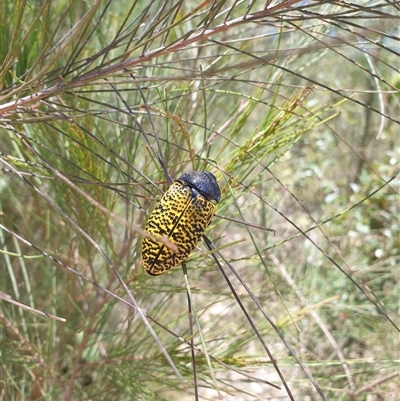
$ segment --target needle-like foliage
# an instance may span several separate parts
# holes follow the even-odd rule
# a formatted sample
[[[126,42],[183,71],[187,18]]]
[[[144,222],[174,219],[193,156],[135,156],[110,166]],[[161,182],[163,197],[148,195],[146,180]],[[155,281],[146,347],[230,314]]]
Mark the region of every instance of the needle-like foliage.
[[[1,355],[0,398],[10,400],[237,400],[394,400],[399,392],[399,201],[400,117],[399,35],[400,1],[202,1],[2,0],[0,32],[1,247],[0,296],[2,300],[0,349]],[[223,195],[204,239],[182,267],[157,277],[148,277],[141,264],[141,240],[149,213],[172,181],[186,171],[207,170],[216,175]]]

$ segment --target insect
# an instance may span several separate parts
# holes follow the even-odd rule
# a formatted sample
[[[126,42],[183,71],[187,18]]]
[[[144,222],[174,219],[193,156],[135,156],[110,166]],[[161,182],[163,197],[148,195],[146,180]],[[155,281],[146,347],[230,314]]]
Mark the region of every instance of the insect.
[[[146,231],[157,236],[168,237],[171,242],[177,245],[177,252],[173,251],[161,243],[151,238],[143,237],[142,244],[142,253],[143,265],[149,275],[159,275],[178,265],[188,258],[208,226],[214,214],[221,195],[219,186],[214,175],[207,171],[191,171],[184,174],[171,185],[151,214],[145,227]]]

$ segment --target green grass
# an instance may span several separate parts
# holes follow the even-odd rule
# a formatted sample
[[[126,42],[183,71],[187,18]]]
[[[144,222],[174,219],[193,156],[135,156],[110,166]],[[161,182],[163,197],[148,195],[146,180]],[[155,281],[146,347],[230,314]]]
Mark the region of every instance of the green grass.
[[[218,393],[226,400],[290,399],[301,400],[390,400],[398,395],[399,347],[399,157],[398,5],[389,3],[281,2],[263,11],[264,2],[255,2],[248,11],[248,2],[79,2],[2,2],[0,40],[1,130],[1,299],[1,400],[169,400],[218,399]],[[186,171],[205,169],[215,174],[222,190],[221,202],[206,235],[217,251],[211,252],[206,239],[187,261],[187,279],[180,268],[158,277],[148,277],[141,264],[141,234],[148,215],[172,180]],[[188,288],[192,302],[192,322],[188,310]]]

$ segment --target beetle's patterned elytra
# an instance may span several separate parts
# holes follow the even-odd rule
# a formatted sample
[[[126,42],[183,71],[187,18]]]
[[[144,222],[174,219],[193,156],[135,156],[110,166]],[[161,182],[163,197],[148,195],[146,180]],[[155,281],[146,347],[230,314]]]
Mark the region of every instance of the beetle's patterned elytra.
[[[146,231],[156,236],[168,237],[171,242],[177,245],[178,250],[174,252],[161,243],[147,237],[142,238],[142,252],[143,266],[150,275],[159,275],[178,265],[188,258],[210,223],[216,209],[216,205],[220,199],[220,189],[216,179],[212,173],[205,171],[192,171],[184,174],[170,186],[151,214],[145,227]]]

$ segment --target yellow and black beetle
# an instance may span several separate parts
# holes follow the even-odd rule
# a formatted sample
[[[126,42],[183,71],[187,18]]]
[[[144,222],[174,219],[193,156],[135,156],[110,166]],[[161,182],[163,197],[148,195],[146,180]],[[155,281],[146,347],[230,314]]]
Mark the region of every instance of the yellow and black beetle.
[[[161,243],[147,237],[143,237],[142,244],[142,252],[143,266],[150,275],[159,275],[178,265],[187,259],[204,233],[214,214],[221,195],[219,186],[214,175],[207,171],[191,171],[184,174],[170,186],[151,214],[145,227],[146,231],[156,236],[168,237],[171,242],[177,245],[177,252],[173,251]]]

